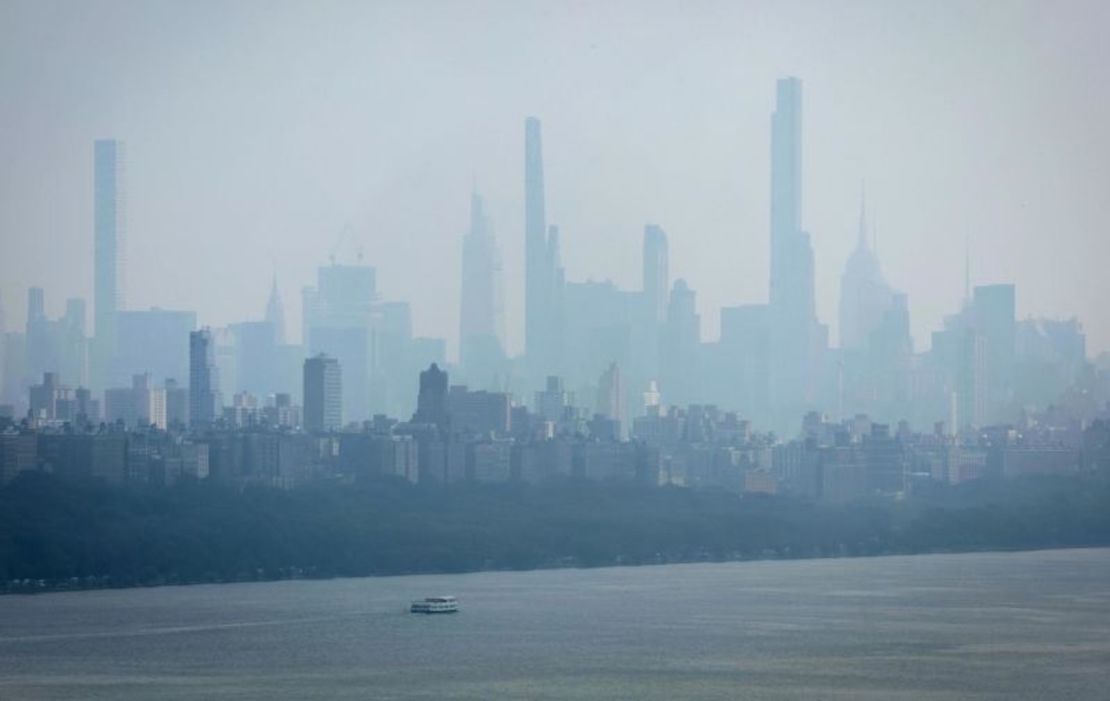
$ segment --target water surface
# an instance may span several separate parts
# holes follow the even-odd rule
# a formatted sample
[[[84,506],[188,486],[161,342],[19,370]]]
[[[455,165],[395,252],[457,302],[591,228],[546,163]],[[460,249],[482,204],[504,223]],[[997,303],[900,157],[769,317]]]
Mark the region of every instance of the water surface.
[[[492,698],[737,699],[1017,699],[1110,698],[1110,549],[736,563],[215,585],[0,597],[0,699],[487,699]],[[408,600],[432,594],[456,594],[463,610],[453,617],[408,615]]]

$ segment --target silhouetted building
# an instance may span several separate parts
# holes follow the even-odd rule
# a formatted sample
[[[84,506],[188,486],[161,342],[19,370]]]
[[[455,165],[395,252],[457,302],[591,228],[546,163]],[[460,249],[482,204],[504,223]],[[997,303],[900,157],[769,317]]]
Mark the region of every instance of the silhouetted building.
[[[321,353],[304,361],[304,427],[307,432],[323,432],[336,430],[342,426],[343,415],[341,367],[338,360]]]
[[[215,345],[211,329],[205,328],[198,331],[190,332],[189,339],[190,358],[189,367],[189,424],[191,429],[198,430],[210,427],[222,413],[222,402],[219,387],[219,373],[216,366]]]
[[[509,434],[511,426],[511,401],[508,394],[484,391],[471,391],[465,386],[456,385],[449,388],[447,399],[447,409],[450,419],[450,429],[457,436],[481,436],[488,437],[492,435],[505,436]]]
[[[448,374],[439,368],[434,362],[428,369],[420,373],[419,388],[416,411],[411,422],[421,424],[432,424],[438,427],[441,436],[448,435],[450,424],[447,399],[448,395]]]

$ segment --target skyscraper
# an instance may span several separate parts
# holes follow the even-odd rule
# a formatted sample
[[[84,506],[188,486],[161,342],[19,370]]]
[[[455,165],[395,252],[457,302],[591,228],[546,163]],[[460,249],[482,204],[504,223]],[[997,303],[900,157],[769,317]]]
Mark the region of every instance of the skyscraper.
[[[643,265],[642,284],[646,301],[651,311],[653,320],[657,323],[662,323],[666,318],[668,302],[669,280],[669,258],[667,237],[663,229],[656,225],[645,225],[643,244]]]
[[[195,430],[210,427],[222,411],[222,403],[219,391],[219,379],[215,359],[215,343],[210,329],[206,328],[189,333],[189,410],[190,428]]]
[[[373,319],[377,306],[376,268],[363,265],[342,265],[333,263],[317,270],[318,285],[314,288],[305,288],[303,292],[304,314],[304,337],[307,354],[314,355],[323,353],[337,360],[343,370],[343,415],[350,420],[362,420],[371,417],[371,372],[374,361]]]
[[[123,305],[123,242],[125,227],[124,150],[123,143],[112,138],[94,142],[94,309],[95,359],[94,384],[99,387],[106,381],[106,372],[116,349],[116,313]]]
[[[116,316],[117,346],[108,379],[116,386],[124,386],[128,379],[139,373],[148,372],[156,383],[169,378],[186,379],[190,370],[190,349],[189,334],[196,329],[196,313],[191,311],[178,311],[153,308],[148,310],[131,310],[118,312]]]
[[[272,285],[266,307],[265,320],[272,326],[273,330],[274,344],[283,346],[286,342],[285,337],[285,315],[282,300],[277,286],[275,274],[272,280]]]
[[[560,323],[561,275],[558,246],[558,229],[546,225],[541,129],[540,121],[534,117],[527,117],[525,124],[525,354],[534,380],[557,368],[560,355],[559,344],[561,340]]]
[[[537,358],[543,343],[543,326],[546,322],[547,251],[545,201],[542,153],[541,125],[539,119],[529,116],[525,122],[525,302],[525,355],[531,359]]]
[[[670,404],[681,406],[698,401],[700,394],[698,384],[698,373],[700,365],[700,317],[696,310],[696,294],[683,279],[677,279],[673,285],[669,299],[667,319],[662,331],[660,370],[660,389]]]
[[[449,428],[448,399],[448,376],[446,372],[440,369],[434,362],[427,370],[421,372],[419,378],[419,392],[417,402],[417,408],[413,418],[413,423],[435,424],[444,435]]]
[[[982,344],[985,364],[981,387],[984,391],[983,408],[987,422],[1000,421],[1009,418],[1004,414],[1012,398],[1016,347],[1015,289],[1013,284],[975,286],[972,309],[974,329]]]
[[[821,333],[815,317],[814,262],[810,237],[801,227],[802,199],[802,88],[800,79],[789,77],[777,81],[776,105],[771,122],[770,294],[772,357],[770,392],[772,404],[777,414],[777,422],[790,421],[811,402],[816,385],[816,373]]]
[[[618,363],[612,362],[609,366],[601,375],[598,381],[597,397],[595,413],[603,417],[620,421],[624,420],[624,394],[620,370]]]
[[[484,211],[482,198],[476,192],[471,199],[470,229],[463,239],[462,254],[462,276],[460,302],[460,362],[467,377],[479,383],[489,382],[504,363],[502,278],[501,259],[488,217]]]
[[[342,381],[340,365],[336,359],[323,354],[319,354],[304,361],[304,427],[307,432],[322,432],[336,430],[342,426]]]
[[[28,291],[27,310],[25,334],[26,342],[26,358],[28,379],[39,377],[48,372],[58,374],[60,370],[59,343],[59,325],[47,319],[45,311],[45,298],[43,288],[31,287]]]
[[[877,257],[868,245],[865,206],[861,198],[858,238],[857,245],[847,262],[841,280],[839,311],[839,348],[847,350],[864,350],[868,345],[870,334],[879,324],[892,301],[892,291],[883,278]]]

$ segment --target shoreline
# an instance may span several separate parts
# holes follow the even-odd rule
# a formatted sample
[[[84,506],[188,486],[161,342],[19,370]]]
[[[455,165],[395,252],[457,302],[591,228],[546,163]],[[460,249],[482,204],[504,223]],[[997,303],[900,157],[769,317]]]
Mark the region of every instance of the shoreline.
[[[958,549],[941,549],[906,552],[895,551],[869,554],[810,555],[747,558],[705,559],[678,559],[648,562],[625,562],[590,565],[584,564],[557,564],[527,568],[484,568],[453,571],[436,571],[420,570],[384,573],[249,578],[218,580],[172,581],[84,586],[70,584],[70,579],[64,582],[36,584],[45,580],[21,580],[31,582],[26,588],[15,588],[7,581],[0,590],[0,597],[13,597],[136,589],[155,589],[169,587],[191,587],[211,585],[257,584],[283,582],[322,581],[346,579],[388,578],[422,576],[468,575],[492,573],[524,573],[560,570],[588,570],[669,566],[676,565],[755,563],[774,562],[793,562],[819,560],[848,560],[941,555],[1000,555],[1052,551],[1073,551],[1110,549],[1110,543],[1097,544],[1064,544],[1053,546],[1003,547]]]

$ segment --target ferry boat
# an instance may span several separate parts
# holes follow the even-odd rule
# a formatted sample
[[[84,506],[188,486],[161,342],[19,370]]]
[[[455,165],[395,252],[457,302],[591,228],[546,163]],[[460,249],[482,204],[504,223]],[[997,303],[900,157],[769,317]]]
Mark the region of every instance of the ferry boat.
[[[453,596],[435,596],[412,602],[410,609],[410,613],[423,613],[427,614],[440,613],[454,613],[458,611],[457,599]]]

